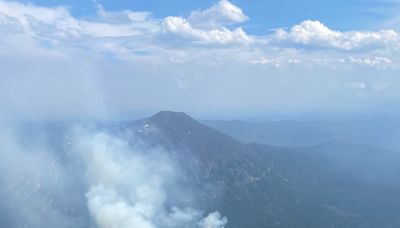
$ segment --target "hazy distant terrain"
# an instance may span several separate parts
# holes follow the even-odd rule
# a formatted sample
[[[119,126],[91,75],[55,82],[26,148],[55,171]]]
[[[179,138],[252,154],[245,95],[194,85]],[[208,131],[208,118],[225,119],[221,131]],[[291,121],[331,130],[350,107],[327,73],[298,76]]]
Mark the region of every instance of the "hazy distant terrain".
[[[400,149],[400,122],[392,118],[384,120],[357,120],[335,121],[283,121],[261,122],[229,121],[201,121],[205,124],[235,138],[244,142],[255,142],[272,145],[285,146],[309,146],[334,141],[345,141],[363,144],[367,144],[394,149]]]

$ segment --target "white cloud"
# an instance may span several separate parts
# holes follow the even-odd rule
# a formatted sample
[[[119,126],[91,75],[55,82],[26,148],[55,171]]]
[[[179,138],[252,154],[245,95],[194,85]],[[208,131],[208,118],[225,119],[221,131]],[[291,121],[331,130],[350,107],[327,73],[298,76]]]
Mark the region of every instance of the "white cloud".
[[[278,49],[303,49],[322,50],[328,48],[336,51],[340,54],[347,51],[360,50],[367,52],[379,50],[379,55],[388,58],[400,49],[400,36],[395,30],[367,31],[354,31],[344,32],[332,30],[320,22],[307,20],[287,30],[281,29],[272,35],[262,36],[253,36],[246,33],[241,27],[229,28],[224,26],[246,21],[248,18],[240,8],[225,0],[220,1],[208,9],[194,11],[186,18],[178,16],[169,16],[165,18],[154,18],[150,12],[136,12],[128,10],[116,11],[107,11],[100,4],[96,4],[98,17],[89,20],[76,18],[72,16],[67,7],[43,7],[27,4],[0,0],[0,34],[24,34],[39,40],[61,45],[79,46],[99,52],[109,53],[118,58],[126,60],[134,59],[138,56],[143,59],[150,54],[154,56],[162,56],[166,47],[170,52],[183,48],[190,52],[190,47],[204,45],[214,48],[221,46],[241,47],[244,56],[249,46],[259,52],[268,52],[272,49],[279,54]],[[286,65],[301,64],[298,60]],[[254,62],[255,57],[243,61],[248,62]],[[300,59],[295,56],[290,56],[291,59]],[[258,63],[266,64],[265,60]],[[168,60],[174,57],[169,55]],[[347,55],[340,58],[346,59]],[[147,53],[142,55],[136,53]],[[188,55],[197,53],[188,53]]]
[[[71,15],[66,7],[54,7],[52,8],[35,6],[30,4],[24,4],[16,2],[6,1],[0,1],[0,11],[4,14],[17,19],[25,26],[29,26],[29,17],[35,18],[35,20],[48,24],[53,24],[59,21],[64,20],[67,18],[71,18]]]
[[[0,30],[4,31],[10,24],[15,25],[19,25],[20,31],[24,31],[28,35],[43,39],[67,39],[78,38],[83,39],[87,37],[99,38],[106,37],[122,37],[138,35],[142,33],[134,24],[127,22],[113,23],[105,21],[90,21],[77,19],[70,14],[69,10],[65,7],[41,7],[29,4],[25,4],[16,2],[0,1]],[[132,20],[139,20],[140,18],[141,12],[126,12],[126,16]],[[112,14],[108,15],[104,10],[101,15],[111,17]],[[143,13],[142,17],[146,18],[145,13]]]
[[[236,6],[226,0],[221,0],[216,4],[205,10],[199,10],[191,12],[190,16],[187,18],[172,16],[164,18],[164,25],[165,31],[179,36],[195,43],[216,44],[249,44],[253,42],[253,38],[245,33],[241,27],[230,30],[224,26],[246,21],[248,18],[239,7]]]
[[[275,38],[277,42],[283,42],[283,45],[288,44],[298,44],[316,48],[334,48],[344,50],[366,49],[370,48],[375,49],[384,48],[395,49],[399,48],[400,37],[398,33],[393,30],[369,31],[357,31],[343,32],[332,30],[325,25],[318,21],[308,20],[294,26],[288,31],[280,29],[275,33]]]
[[[371,67],[375,67],[379,69],[385,69],[389,67],[393,66],[393,62],[391,59],[384,57],[377,57],[369,58],[371,57],[363,58],[359,58],[349,57],[349,62],[355,64],[359,65],[363,65]]]
[[[233,43],[246,44],[253,42],[253,39],[246,34],[241,28],[237,28],[233,30],[230,30],[224,27],[219,29],[204,30],[192,27],[188,20],[180,17],[167,17],[164,21],[164,25],[167,31],[171,33],[175,34],[187,39],[204,43],[229,44]]]
[[[278,68],[282,66],[282,65],[281,61],[276,59],[262,57],[259,59],[252,60],[251,59],[250,64],[253,64],[268,65]]]
[[[188,20],[192,24],[197,27],[208,28],[219,28],[225,25],[240,23],[248,20],[248,16],[243,13],[242,9],[234,5],[227,0],[221,0],[210,8],[202,11],[202,10],[193,11],[189,16]]]
[[[18,19],[11,17],[3,13],[0,13],[0,25],[1,31],[0,29],[0,34],[5,34],[12,33],[10,34],[16,33],[20,33],[24,32],[24,28]]]
[[[213,26],[243,21],[246,17],[239,8],[226,1],[222,1],[209,9],[204,11],[193,12],[191,16],[191,20],[200,22],[201,15],[213,20],[208,22],[202,19],[202,23],[210,23],[207,29],[194,26],[185,18],[172,16],[162,19],[152,18],[150,12],[136,12],[128,10],[118,11],[107,11],[99,4],[96,5],[98,18],[90,20],[79,19],[72,16],[67,7],[41,7],[30,4],[16,2],[0,1],[0,33],[15,33],[19,32],[38,39],[69,44],[74,42],[91,41],[89,43],[102,42],[102,38],[112,38],[119,39],[123,38],[129,41],[138,40],[143,47],[143,41],[150,42],[144,48],[156,45],[161,46],[166,43],[164,37],[158,38],[166,33],[174,35],[171,40],[182,38],[196,43],[215,44],[223,45],[228,44],[246,44],[250,43],[254,40],[244,32],[242,28],[238,28],[231,30],[222,26],[217,28]],[[119,41],[115,41],[115,46]]]

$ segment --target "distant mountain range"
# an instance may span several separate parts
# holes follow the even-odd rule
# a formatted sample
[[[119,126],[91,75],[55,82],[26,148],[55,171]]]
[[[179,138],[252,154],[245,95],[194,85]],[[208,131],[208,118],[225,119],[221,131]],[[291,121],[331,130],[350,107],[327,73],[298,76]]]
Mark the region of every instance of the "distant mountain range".
[[[346,141],[364,144],[368,144],[391,149],[400,149],[400,121],[393,118],[386,118],[387,119],[364,120],[352,120],[330,121],[326,120],[312,121],[294,121],[288,120],[282,121],[260,122],[232,121],[208,121],[206,120],[200,121],[204,124],[218,130],[243,142],[254,142],[271,145],[286,146],[292,147],[299,146],[309,146],[334,141]]]

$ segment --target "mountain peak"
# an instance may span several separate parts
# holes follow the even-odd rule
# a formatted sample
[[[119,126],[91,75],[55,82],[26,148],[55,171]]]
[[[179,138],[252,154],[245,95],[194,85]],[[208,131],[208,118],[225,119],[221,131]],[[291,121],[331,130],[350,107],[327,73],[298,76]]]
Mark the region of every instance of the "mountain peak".
[[[165,126],[171,127],[175,125],[180,125],[188,127],[189,126],[193,127],[194,126],[199,124],[197,121],[185,113],[183,112],[163,111],[161,111],[147,119],[148,122],[151,122],[156,124],[160,127]]]
[[[158,134],[162,139],[177,145],[187,145],[195,147],[204,147],[204,145],[216,144],[220,144],[220,142],[228,142],[225,144],[238,144],[238,142],[232,138],[223,134],[216,130],[202,124],[185,113],[183,112],[161,111],[156,114],[137,123],[138,128],[138,132],[140,132],[148,137],[148,133],[150,132]],[[157,129],[157,131],[152,131],[149,129]]]
[[[203,126],[200,123],[185,113],[183,112],[165,111],[161,111],[156,114],[146,119],[147,124],[153,124],[157,126],[160,130],[174,131],[188,131],[196,129]]]
[[[175,120],[184,119],[189,119],[193,120],[190,116],[183,112],[165,111],[160,111],[148,119],[155,119],[153,120],[160,119],[177,119]]]

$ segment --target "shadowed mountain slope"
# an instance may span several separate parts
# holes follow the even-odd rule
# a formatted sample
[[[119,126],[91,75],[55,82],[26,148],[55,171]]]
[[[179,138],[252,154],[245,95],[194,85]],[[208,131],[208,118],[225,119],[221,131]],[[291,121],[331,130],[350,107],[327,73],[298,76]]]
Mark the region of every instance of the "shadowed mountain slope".
[[[396,153],[372,146],[339,142],[327,143],[312,147],[290,148],[242,143],[196,121],[184,113],[169,112],[165,111],[134,123],[127,128],[150,144],[164,147],[173,154],[189,178],[189,184],[195,186],[199,200],[203,202],[204,208],[211,211],[216,209],[228,217],[229,223],[228,227],[374,227],[391,227],[399,225],[394,212],[400,210],[400,200],[396,196],[400,191],[400,185],[394,180],[399,171],[400,163]],[[379,208],[379,212],[374,212],[373,208]]]

